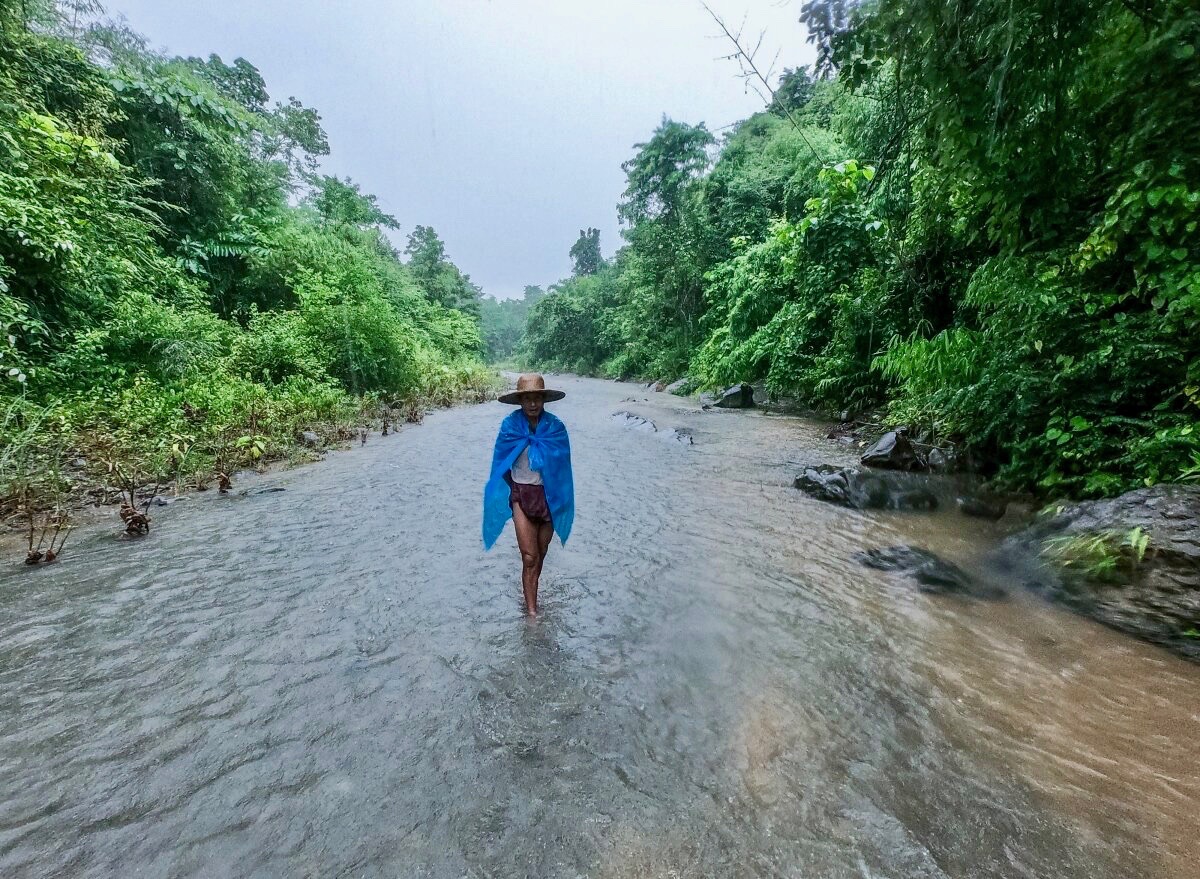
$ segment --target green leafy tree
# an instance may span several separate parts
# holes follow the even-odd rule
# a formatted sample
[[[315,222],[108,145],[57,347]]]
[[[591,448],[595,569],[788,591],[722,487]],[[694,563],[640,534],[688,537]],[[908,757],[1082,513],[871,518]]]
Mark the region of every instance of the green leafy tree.
[[[408,237],[405,253],[409,258],[408,266],[417,283],[431,302],[461,311],[476,319],[479,317],[482,291],[448,259],[444,244],[433,227],[418,225]]]
[[[264,114],[269,97],[265,83],[258,69],[243,58],[237,58],[232,65],[226,65],[218,55],[211,53],[206,61],[196,58],[189,58],[185,61],[198,75],[212,84],[221,94],[235,102],[249,113]]]
[[[699,191],[696,184],[709,163],[708,149],[715,141],[705,125],[689,125],[664,118],[649,141],[636,145],[637,154],[623,165],[628,182],[617,212],[626,224],[623,234],[630,246],[623,283],[629,295],[618,317],[632,339],[615,371],[622,373],[658,372],[674,375],[685,371],[698,334],[706,256],[699,244],[705,234],[703,213],[699,211]]]
[[[786,117],[789,113],[794,114],[802,112],[816,94],[816,80],[805,67],[797,68],[785,68],[778,81],[770,106],[770,110]]]
[[[667,223],[677,223],[683,208],[686,189],[709,164],[708,147],[714,143],[714,139],[703,123],[694,126],[671,120],[665,117],[649,141],[635,145],[636,155],[621,165],[627,176],[627,185],[617,211],[621,219],[632,226],[648,220],[662,220]]]
[[[606,264],[597,274],[574,276],[552,287],[547,294],[537,299],[529,310],[524,339],[525,353],[531,361],[549,368],[588,373],[608,368],[620,369],[611,362],[617,351],[619,333],[615,314],[620,295],[617,285],[619,271],[613,264]]]
[[[580,231],[579,237],[569,252],[574,264],[573,272],[576,276],[597,274],[603,263],[600,246],[600,230],[595,228]]]
[[[336,177],[323,176],[317,179],[314,189],[313,203],[321,217],[328,223],[341,224],[361,228],[376,226],[398,230],[399,224],[395,217],[385,213],[378,207],[377,199],[374,195],[362,193],[360,187],[349,179],[343,181]]]

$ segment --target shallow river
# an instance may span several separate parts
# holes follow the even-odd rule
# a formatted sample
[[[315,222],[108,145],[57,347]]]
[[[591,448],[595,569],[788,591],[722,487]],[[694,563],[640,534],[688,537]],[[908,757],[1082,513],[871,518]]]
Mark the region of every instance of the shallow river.
[[[578,515],[570,545],[552,547],[542,584],[543,618],[534,625],[521,618],[517,555],[510,525],[490,555],[479,548],[479,499],[497,423],[509,409],[497,403],[434,413],[422,424],[308,467],[242,483],[286,492],[221,498],[209,492],[158,511],[152,536],[127,543],[102,530],[72,542],[56,567],[0,572],[0,876],[733,877],[1189,877],[1200,862],[1200,668],[1017,593],[998,603],[928,596],[851,558],[861,548],[913,541],[968,566],[995,543],[998,527],[948,515],[861,514],[817,503],[789,487],[800,463],[844,458],[817,424],[777,416],[700,411],[689,402],[615,383],[563,379],[568,398],[551,406],[572,431]],[[694,447],[613,422],[619,408],[695,432]]]

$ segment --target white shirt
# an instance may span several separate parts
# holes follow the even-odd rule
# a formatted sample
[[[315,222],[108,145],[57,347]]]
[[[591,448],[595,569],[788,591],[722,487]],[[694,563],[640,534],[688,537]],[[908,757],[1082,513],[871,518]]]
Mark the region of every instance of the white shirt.
[[[534,485],[541,485],[543,482],[540,472],[530,469],[528,453],[529,449],[526,445],[511,468],[511,478],[516,483]]]

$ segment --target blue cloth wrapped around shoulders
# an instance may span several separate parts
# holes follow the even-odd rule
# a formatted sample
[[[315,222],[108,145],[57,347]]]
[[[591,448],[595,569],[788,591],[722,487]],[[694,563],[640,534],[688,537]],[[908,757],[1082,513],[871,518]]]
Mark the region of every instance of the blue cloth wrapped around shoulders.
[[[489,479],[484,491],[482,534],[485,549],[490,549],[495,543],[512,514],[509,502],[510,488],[504,477],[508,473],[523,450],[528,446],[530,469],[540,472],[555,531],[564,546],[569,536],[574,519],[574,497],[569,438],[564,422],[546,410],[539,417],[536,431],[531,430],[528,418],[519,408],[503,420],[496,439]]]

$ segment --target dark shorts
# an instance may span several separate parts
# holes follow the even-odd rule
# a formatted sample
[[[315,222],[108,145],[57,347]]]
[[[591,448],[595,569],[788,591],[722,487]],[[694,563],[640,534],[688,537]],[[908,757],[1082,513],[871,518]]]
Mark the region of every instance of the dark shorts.
[[[507,480],[510,486],[510,506],[519,504],[526,517],[536,524],[552,524],[551,514],[547,502],[543,485],[531,485],[513,482],[510,476]]]

